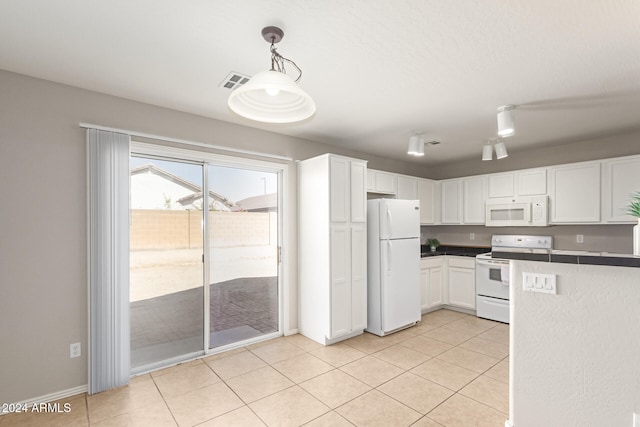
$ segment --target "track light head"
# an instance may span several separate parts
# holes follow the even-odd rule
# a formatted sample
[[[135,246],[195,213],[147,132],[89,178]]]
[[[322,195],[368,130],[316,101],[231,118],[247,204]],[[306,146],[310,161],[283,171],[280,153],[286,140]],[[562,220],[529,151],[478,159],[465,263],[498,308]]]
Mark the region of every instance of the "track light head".
[[[514,135],[515,131],[513,114],[512,110],[516,108],[514,105],[509,104],[504,106],[499,107],[497,110],[498,135],[502,137],[508,137]]]

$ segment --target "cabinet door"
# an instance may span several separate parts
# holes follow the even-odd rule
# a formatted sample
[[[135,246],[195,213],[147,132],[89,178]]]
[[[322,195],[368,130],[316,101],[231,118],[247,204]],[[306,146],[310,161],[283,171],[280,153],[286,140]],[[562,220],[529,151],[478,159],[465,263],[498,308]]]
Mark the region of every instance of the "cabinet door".
[[[468,224],[485,224],[485,203],[487,194],[486,191],[486,176],[481,177],[467,178],[463,179],[463,223]]]
[[[418,199],[420,202],[420,224],[433,224],[435,221],[435,183],[432,181],[423,179],[419,179],[417,183]]]
[[[330,335],[329,339],[337,337],[351,332],[352,312],[351,268],[351,258],[350,254],[351,242],[351,227],[332,226],[330,232],[330,264],[331,268],[330,277]]]
[[[441,207],[442,213],[441,224],[461,224],[462,193],[462,182],[459,178],[454,180],[446,180],[441,182]]]
[[[600,221],[600,162],[587,162],[549,168],[550,178],[550,194],[551,216],[550,221],[557,224],[564,223],[592,223]]]
[[[367,177],[366,188],[367,192],[375,192],[376,187],[375,186],[375,181],[376,177],[375,175],[375,171],[370,169],[367,169]]]
[[[448,271],[449,305],[471,309],[475,309],[476,296],[475,287],[475,270],[466,268],[450,266]]]
[[[397,176],[397,189],[396,198],[399,199],[414,200],[418,199],[418,191],[417,187],[418,179],[413,177],[403,176]]]
[[[357,224],[352,227],[351,232],[351,249],[350,253],[351,259],[351,330],[353,331],[366,328],[367,324],[367,230],[365,224]]]
[[[333,222],[349,222],[350,214],[349,204],[350,200],[350,163],[347,159],[336,157],[330,157],[330,220]],[[322,201],[317,202],[322,204]]]
[[[608,222],[620,222],[637,223],[634,217],[625,214],[626,208],[630,204],[632,194],[640,190],[640,156],[633,156],[624,158],[608,160],[603,162],[602,210],[603,214],[603,221]]]
[[[429,308],[431,308],[442,305],[444,304],[443,293],[443,271],[442,267],[436,267],[429,269],[429,284],[428,299],[427,303]]]
[[[530,170],[525,170],[516,172],[516,186],[517,184],[516,194],[521,196],[536,195],[547,195],[547,173],[546,169],[532,169]]]
[[[514,188],[514,173],[510,172],[511,173],[490,174],[488,178],[488,194],[490,198],[505,197],[511,197],[515,195]]]
[[[367,172],[366,163],[360,162],[352,161],[350,167],[350,199],[351,221],[354,222],[366,222],[366,196],[365,181]]]
[[[376,180],[375,191],[379,193],[396,194],[397,188],[397,176],[391,173],[376,171],[375,176]]]
[[[423,312],[430,307],[429,302],[429,292],[431,284],[430,281],[430,269],[425,267],[421,267],[420,272],[421,299],[421,309]]]

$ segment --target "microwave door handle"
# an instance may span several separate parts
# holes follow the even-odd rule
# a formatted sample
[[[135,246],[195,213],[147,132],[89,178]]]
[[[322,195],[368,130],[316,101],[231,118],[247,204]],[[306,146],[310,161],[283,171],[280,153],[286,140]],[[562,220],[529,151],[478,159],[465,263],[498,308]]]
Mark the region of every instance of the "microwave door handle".
[[[524,220],[526,223],[530,223],[531,221],[531,215],[532,205],[531,203],[527,203],[524,208]]]

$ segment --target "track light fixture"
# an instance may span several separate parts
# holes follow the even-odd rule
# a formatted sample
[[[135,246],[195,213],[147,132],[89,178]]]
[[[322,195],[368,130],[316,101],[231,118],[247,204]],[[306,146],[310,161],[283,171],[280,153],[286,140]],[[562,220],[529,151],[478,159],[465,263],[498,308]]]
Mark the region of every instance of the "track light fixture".
[[[508,155],[506,147],[504,143],[505,142],[499,142],[495,145],[496,157],[498,159],[502,159],[508,157]]]
[[[245,84],[234,90],[228,98],[228,106],[234,113],[251,120],[268,123],[293,123],[302,121],[312,116],[316,110],[316,105],[312,98],[296,84],[302,76],[302,70],[291,60],[278,53],[274,45],[282,40],[284,33],[280,28],[271,26],[263,28],[262,33],[263,38],[270,44],[271,60],[271,69],[256,74]],[[285,64],[290,64],[297,70],[298,76],[295,81],[286,74]]]
[[[495,148],[496,158],[501,159],[508,157],[507,150],[505,144],[497,139],[489,139],[482,149],[482,161],[489,161],[493,159],[493,151]]]
[[[413,131],[411,136],[409,139],[409,144],[407,154],[415,156],[424,156],[424,140],[422,137],[423,132],[419,131]]]
[[[500,107],[496,110],[498,111],[497,116],[498,132],[497,132],[500,137],[508,137],[514,135],[515,131],[513,113],[514,105],[509,104]]]

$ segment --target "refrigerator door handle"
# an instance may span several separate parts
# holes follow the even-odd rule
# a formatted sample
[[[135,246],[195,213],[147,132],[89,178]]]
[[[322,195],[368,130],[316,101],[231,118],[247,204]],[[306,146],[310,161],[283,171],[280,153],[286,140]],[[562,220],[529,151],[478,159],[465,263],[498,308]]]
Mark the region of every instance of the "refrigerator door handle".
[[[387,236],[384,237],[388,238],[391,238],[392,234],[392,217],[391,212],[389,208],[386,209],[387,219]]]
[[[392,245],[391,241],[387,241],[388,248],[387,253],[387,271],[391,271],[392,265],[391,267],[392,261],[392,254],[391,256],[392,249]]]

